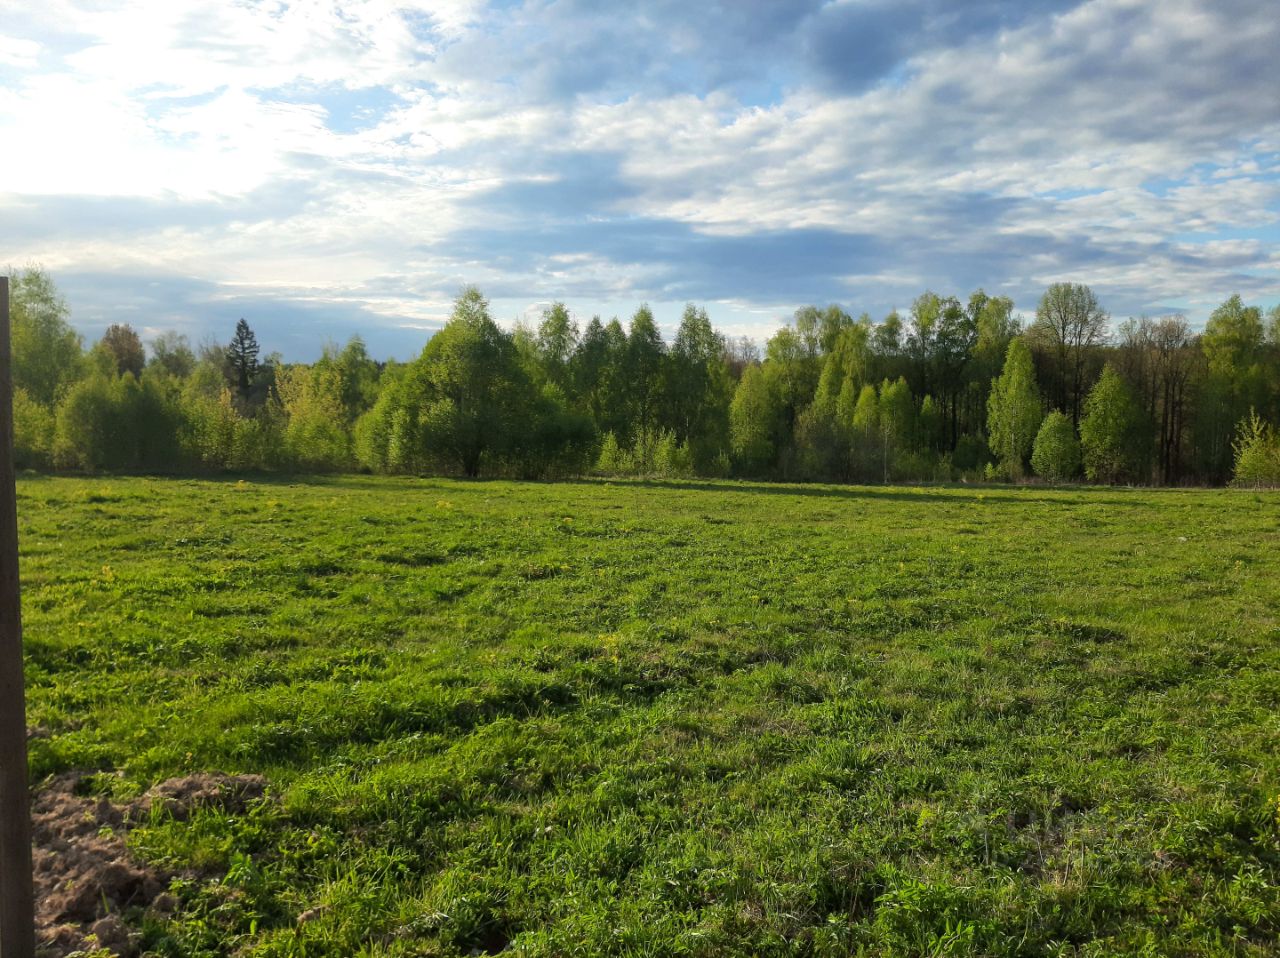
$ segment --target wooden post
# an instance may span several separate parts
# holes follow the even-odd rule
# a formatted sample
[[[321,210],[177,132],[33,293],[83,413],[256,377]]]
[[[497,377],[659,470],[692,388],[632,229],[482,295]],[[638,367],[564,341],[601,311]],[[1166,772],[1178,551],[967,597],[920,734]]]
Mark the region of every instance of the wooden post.
[[[33,958],[35,949],[31,835],[18,557],[18,537],[13,440],[11,351],[8,277],[0,276],[0,958]]]

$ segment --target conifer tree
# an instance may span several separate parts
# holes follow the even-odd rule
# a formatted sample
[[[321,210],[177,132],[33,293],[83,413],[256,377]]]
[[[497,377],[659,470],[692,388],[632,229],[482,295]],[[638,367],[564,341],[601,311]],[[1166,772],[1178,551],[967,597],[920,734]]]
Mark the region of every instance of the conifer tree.
[[[256,337],[246,321],[242,317],[237,324],[234,336],[226,351],[227,363],[241,397],[246,397],[258,371],[258,361],[259,347]]]

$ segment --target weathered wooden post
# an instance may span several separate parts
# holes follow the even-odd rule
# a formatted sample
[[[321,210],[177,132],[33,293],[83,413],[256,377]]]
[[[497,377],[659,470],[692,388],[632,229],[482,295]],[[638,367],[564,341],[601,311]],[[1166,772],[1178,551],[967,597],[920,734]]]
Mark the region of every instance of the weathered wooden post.
[[[18,556],[18,537],[13,439],[11,347],[8,278],[0,275],[0,958],[33,958],[35,949],[31,835]]]

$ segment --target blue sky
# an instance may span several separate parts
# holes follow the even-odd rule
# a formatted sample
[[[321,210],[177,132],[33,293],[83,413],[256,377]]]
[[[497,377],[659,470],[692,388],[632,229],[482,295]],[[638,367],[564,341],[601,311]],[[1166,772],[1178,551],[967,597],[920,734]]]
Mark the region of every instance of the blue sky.
[[[835,302],[878,318],[927,289],[963,296],[980,286],[1031,313],[1046,284],[1063,279],[1091,284],[1114,317],[1183,311],[1197,324],[1231,292],[1268,307],[1280,300],[1280,20],[1273,0],[831,0],[658,1],[623,5],[603,0],[288,2],[281,0],[0,0],[0,265],[44,264],[67,295],[76,324],[92,339],[110,322],[226,339],[239,316],[247,317],[267,350],[306,360],[326,341],[360,333],[378,356],[414,356],[464,283],[479,284],[502,322],[536,316],[550,301],[565,300],[579,317],[627,315],[646,300],[669,330],[687,301],[702,303],[722,330],[763,340],[801,304]]]

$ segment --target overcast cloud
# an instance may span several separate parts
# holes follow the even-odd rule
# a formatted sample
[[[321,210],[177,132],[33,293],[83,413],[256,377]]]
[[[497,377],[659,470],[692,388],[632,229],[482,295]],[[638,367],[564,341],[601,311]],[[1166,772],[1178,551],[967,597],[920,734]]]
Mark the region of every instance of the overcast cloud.
[[[225,338],[238,316],[248,317],[266,348],[309,359],[327,338],[363,334],[378,355],[413,356],[463,283],[479,283],[505,321],[562,298],[581,316],[628,314],[644,300],[670,325],[686,300],[702,302],[724,330],[764,337],[802,303],[833,301],[877,317],[928,289],[964,295],[980,285],[1031,312],[1044,285],[1061,279],[1090,283],[1114,316],[1182,310],[1197,322],[1232,291],[1267,306],[1280,300],[1280,24],[1274,0],[1092,0],[1084,3],[910,0],[607,3],[602,0],[297,2],[0,0],[0,264],[43,263],[68,295],[76,322],[91,337],[112,321]]]

